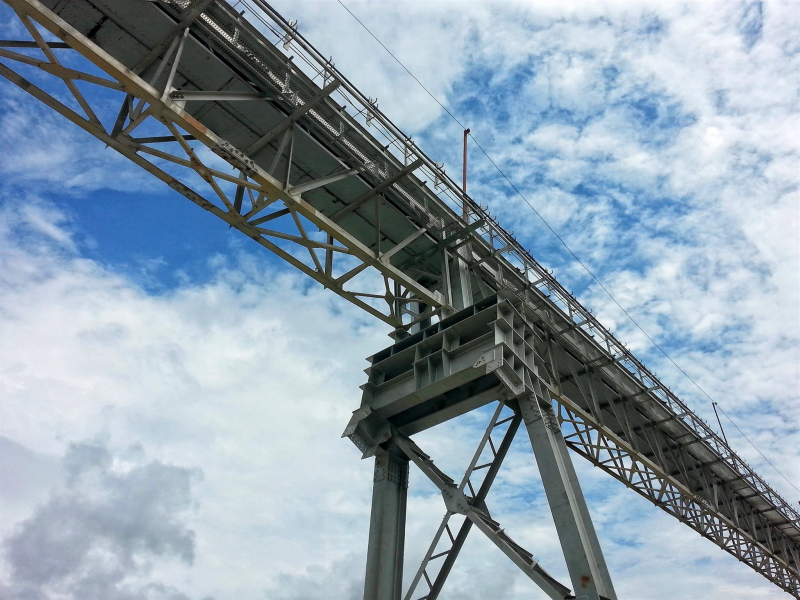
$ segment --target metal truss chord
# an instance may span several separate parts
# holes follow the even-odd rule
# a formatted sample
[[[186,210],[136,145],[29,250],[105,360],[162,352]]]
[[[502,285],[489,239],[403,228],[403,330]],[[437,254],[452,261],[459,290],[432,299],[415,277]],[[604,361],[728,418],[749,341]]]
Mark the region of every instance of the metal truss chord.
[[[273,178],[244,153],[196,121],[176,103],[115,60],[36,0],[7,0],[25,20],[34,19],[112,77],[115,85],[87,73],[84,80],[108,87],[117,87],[128,93],[112,134],[105,131],[88,104],[78,92],[76,98],[90,117],[85,119],[4,65],[0,74],[18,85],[200,206],[224,220],[341,296],[396,328],[411,327],[413,323],[405,323],[391,310],[383,312],[361,299],[375,298],[379,295],[369,291],[346,290],[343,283],[368,267],[375,269],[412,294],[407,300],[428,307],[428,315],[437,313],[442,305],[443,294],[430,290],[366,246],[351,234],[315,209],[302,198],[302,193],[355,173],[336,174],[327,182],[308,182],[294,187]],[[312,264],[308,266],[266,238],[272,231],[261,231],[246,219],[279,199],[285,204],[298,229],[298,236],[284,239],[305,247]],[[193,170],[207,183],[221,204],[220,208],[140,155],[147,154]],[[325,250],[327,262],[336,254],[345,254],[365,263],[348,276],[335,278],[316,256],[315,248]],[[245,216],[241,215],[236,198],[229,198],[218,183],[217,179],[235,183],[240,187],[258,192],[258,200]],[[199,141],[239,171],[240,176],[229,175],[205,165],[188,141]],[[339,82],[333,81],[315,98],[300,107],[280,127],[282,132],[337,88]],[[134,138],[129,134],[150,118],[160,121],[171,135]],[[163,49],[167,51],[150,82],[154,83],[167,64],[169,56],[177,52],[185,38],[185,28],[191,23],[182,21],[184,36],[173,35]],[[328,234],[341,245],[324,245],[311,240],[300,217]],[[176,141],[187,158],[182,158],[146,145]],[[55,70],[60,68],[49,49],[43,48]],[[33,24],[28,20],[32,35],[38,35],[37,47],[44,43]],[[76,78],[83,74],[70,71],[61,71],[55,74]],[[178,61],[175,55],[169,75],[174,76]]]
[[[644,394],[622,393],[609,387],[609,383],[594,369],[572,367],[582,363],[567,353],[564,348],[554,348],[554,355],[561,374],[560,383],[573,385],[569,395],[574,402],[580,402],[589,415],[614,434],[628,443],[638,457],[654,461],[671,477],[676,477],[693,494],[702,498],[712,510],[722,515],[776,556],[785,560],[789,553],[782,547],[790,545],[786,532],[781,530],[781,523],[788,525],[792,520],[776,521],[755,510],[749,501],[761,499],[756,493],[742,493],[749,489],[739,476],[727,467],[723,457],[709,458],[704,445],[711,436],[697,437],[678,432],[675,428],[680,425],[676,414],[660,418],[643,413],[648,407],[664,411]],[[603,458],[603,463],[617,464],[622,460],[616,453]],[[741,515],[754,515],[752,519],[742,519]],[[661,430],[665,426],[670,428],[668,432]]]
[[[567,429],[564,438],[567,446],[627,486],[646,498],[731,554],[767,577],[777,585],[796,597],[800,597],[800,580],[796,568],[747,533],[734,522],[713,509],[709,502],[701,498],[655,463],[636,452],[629,443],[605,427],[565,396],[558,394],[555,388],[549,387],[550,394],[558,405],[558,420]]]
[[[30,41],[10,40],[0,40],[0,47],[29,48],[36,49],[40,48],[38,43]],[[72,49],[70,45],[63,42],[47,42],[48,47],[52,49]]]

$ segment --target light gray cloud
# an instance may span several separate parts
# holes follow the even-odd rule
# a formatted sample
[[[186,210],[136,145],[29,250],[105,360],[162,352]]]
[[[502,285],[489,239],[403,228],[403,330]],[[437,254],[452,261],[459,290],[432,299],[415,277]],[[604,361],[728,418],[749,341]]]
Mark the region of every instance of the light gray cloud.
[[[127,460],[113,454],[104,443],[71,443],[63,459],[65,484],[16,528],[4,541],[4,551],[10,574],[3,593],[9,600],[44,600],[61,597],[121,600],[144,598],[155,600],[188,600],[188,597],[169,586],[155,582],[139,583],[135,580],[148,573],[150,561],[178,560],[191,565],[195,556],[195,535],[183,521],[184,513],[192,508],[192,486],[200,472],[154,461],[144,462]]]
[[[362,582],[359,575],[363,565],[359,555],[349,554],[326,565],[313,564],[299,568],[297,573],[285,573],[278,576],[273,586],[264,591],[264,597],[274,600],[326,600],[331,597],[343,600],[360,600],[363,596]]]

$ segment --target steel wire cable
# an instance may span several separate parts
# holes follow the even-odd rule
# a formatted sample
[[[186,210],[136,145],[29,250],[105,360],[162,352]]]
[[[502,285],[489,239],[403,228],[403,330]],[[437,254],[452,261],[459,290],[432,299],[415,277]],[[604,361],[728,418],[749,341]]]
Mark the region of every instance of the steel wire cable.
[[[800,493],[800,488],[785,476],[775,465],[754,443],[716,401],[654,340],[624,307],[620,304],[603,283],[585,263],[579,258],[562,237],[547,221],[542,215],[509,178],[483,147],[470,131],[469,136],[481,152],[513,190],[527,205],[557,239],[567,252],[600,287],[611,300],[631,322],[671,364],[691,382],[712,404],[716,404],[719,410],[742,436],[775,471],[790,485]],[[463,129],[468,129],[404,64],[341,0],[336,0],[361,26],[436,103]]]

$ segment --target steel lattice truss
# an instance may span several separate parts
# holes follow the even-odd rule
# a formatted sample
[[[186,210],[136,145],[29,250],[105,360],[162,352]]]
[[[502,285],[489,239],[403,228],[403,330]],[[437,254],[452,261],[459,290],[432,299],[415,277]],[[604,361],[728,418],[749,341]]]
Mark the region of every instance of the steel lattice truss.
[[[788,592],[800,598],[800,516],[711,429],[645,367],[481,207],[459,191],[455,183],[378,109],[377,101],[364,96],[288,22],[261,0],[243,0],[249,21],[221,0],[162,0],[155,2],[106,0],[2,0],[13,9],[29,39],[0,41],[0,74],[197,205],[229,224],[340,296],[391,326],[398,341],[502,290],[511,294],[531,312],[540,355],[549,361],[547,386],[569,447],[744,562]],[[116,120],[104,123],[98,103],[120,106]],[[468,520],[482,530],[492,525],[478,517]],[[450,532],[446,520],[438,535]],[[480,489],[471,496],[483,502]]]

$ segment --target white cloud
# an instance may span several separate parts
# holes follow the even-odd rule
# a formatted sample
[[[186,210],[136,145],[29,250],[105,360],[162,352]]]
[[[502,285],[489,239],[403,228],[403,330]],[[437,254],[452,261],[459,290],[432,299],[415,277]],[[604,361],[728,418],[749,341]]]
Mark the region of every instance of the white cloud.
[[[102,525],[102,516],[122,511],[120,490],[152,468],[191,483],[191,502],[183,495],[177,504],[158,494],[146,501],[176,512],[182,537],[193,531],[193,566],[179,558],[190,556],[188,546],[164,546],[171,537],[154,532],[151,546],[112,546],[112,555],[124,558],[130,550],[136,569],[92,571],[94,553],[87,551],[80,566],[66,567],[55,585],[76,587],[95,580],[123,599],[132,589],[142,597],[235,598],[267,594],[277,598],[327,598],[333,589],[341,597],[359,597],[368,522],[371,463],[358,460],[358,451],[339,437],[352,409],[357,406],[362,358],[389,342],[382,329],[318,287],[305,288],[299,276],[276,269],[252,256],[218,260],[214,277],[206,284],[186,284],[167,294],[149,295],[125,278],[73,252],[59,251],[53,236],[31,232],[24,213],[6,206],[2,216],[8,234],[0,248],[6,282],[0,304],[4,336],[0,348],[3,394],[2,435],[45,457],[76,456],[69,444],[102,436],[107,442],[83,444],[103,460],[97,463],[67,460],[82,478],[97,473],[91,486],[57,485],[48,500],[39,487],[26,492],[28,513],[7,540],[32,538],[44,545],[57,542],[47,524],[64,503],[85,508],[84,517]],[[643,557],[668,541],[683,544],[659,563],[664,578],[669,568],[684,568],[690,585],[704,585],[709,597],[749,598],[752,590],[777,598],[757,575],[742,567],[726,573],[735,561],[582,461],[578,464],[619,590],[642,598],[641,586],[653,576],[654,565],[631,564],[631,535]],[[518,437],[489,502],[495,517],[557,576],[567,579],[526,439]],[[489,542],[474,532],[448,586],[448,593],[478,598],[503,593],[509,599],[529,597],[534,589]],[[477,441],[486,416],[472,415],[420,436],[419,442],[449,474],[457,477]],[[408,526],[408,574],[409,578],[443,513],[443,504],[419,472],[413,471]],[[103,536],[83,527],[85,548],[107,549]],[[6,586],[19,584],[14,568],[22,559],[6,553]],[[13,475],[20,490],[42,470],[38,468]],[[55,222],[64,220],[53,206],[31,201]],[[672,598],[676,587],[665,584],[647,598]],[[663,537],[640,534],[653,519],[663,528]],[[722,583],[735,578],[738,597]],[[31,523],[42,523],[40,537],[33,538]],[[163,547],[171,559],[150,554]]]
[[[125,456],[115,456],[102,444],[71,444],[63,459],[66,482],[64,489],[56,492],[13,532],[4,541],[5,556],[10,566],[10,582],[3,591],[4,597],[15,600],[58,597],[107,598],[117,600],[144,598],[151,600],[189,600],[186,596],[168,585],[148,579],[151,572],[150,561],[175,559],[191,565],[195,556],[195,535],[183,524],[183,513],[192,507],[191,486],[197,474],[180,467],[138,460],[141,449],[135,448]]]
[[[4,80],[0,84],[0,137],[4,140],[15,140],[12,151],[5,151],[0,154],[0,174],[5,185],[29,186],[46,184],[65,193],[84,194],[103,188],[121,191],[136,189],[152,192],[159,184],[155,181],[142,180],[139,168],[117,153],[96,142],[84,132],[50,109],[31,101],[31,97]],[[109,177],[109,170],[114,173],[115,177]]]
[[[3,184],[22,201],[6,200],[0,220],[2,433],[31,471],[11,470],[16,487],[1,486],[4,515],[13,498],[14,522],[42,514],[72,492],[59,487],[58,459],[73,443],[105,437],[112,455],[140,443],[150,463],[205,476],[192,484],[192,505],[181,514],[182,527],[195,533],[194,567],[174,558],[153,561],[134,584],[143,596],[300,598],[358,597],[367,531],[371,466],[339,435],[358,399],[363,357],[390,343],[383,329],[332,295],[254,255],[230,251],[211,260],[212,278],[154,296],[114,269],[84,257],[74,232],[91,225],[70,222],[65,213],[18,190],[34,188],[49,197],[131,188],[154,194],[161,190],[127,162],[4,85],[0,135],[19,151],[0,156]],[[752,45],[741,34],[745,4],[580,2],[496,4],[374,3],[347,3],[438,97],[466,111],[466,122],[533,201],[655,337],[667,341],[676,356],[793,481],[800,480],[797,410],[800,271],[796,127],[797,15],[792,3],[766,3],[761,37]],[[705,598],[781,598],[783,594],[713,545],[581,461],[578,465],[621,597],[653,598],[692,597],[701,588]],[[335,2],[276,5],[367,94],[378,97],[382,108],[438,159],[460,166],[460,131]],[[495,516],[560,578],[565,572],[524,438],[509,456],[491,503]],[[509,225],[571,285],[587,285],[581,270],[552,251],[552,240],[521,201],[509,198],[486,163],[471,162],[470,192]],[[530,597],[532,588],[488,543],[475,534],[447,589],[452,597]],[[409,510],[409,573],[441,516],[441,502],[414,472]],[[453,476],[477,439],[477,418],[425,436],[420,443]],[[660,371],[669,369],[602,293],[591,287],[583,292],[594,311]],[[734,446],[779,490],[793,493],[729,427]],[[681,130],[667,134],[630,105],[644,98],[656,121],[687,117]],[[666,381],[692,399],[698,392],[675,374]],[[13,561],[6,555],[3,577],[10,586]],[[576,192],[579,182],[597,188],[591,197]],[[126,585],[110,578],[121,595]]]

